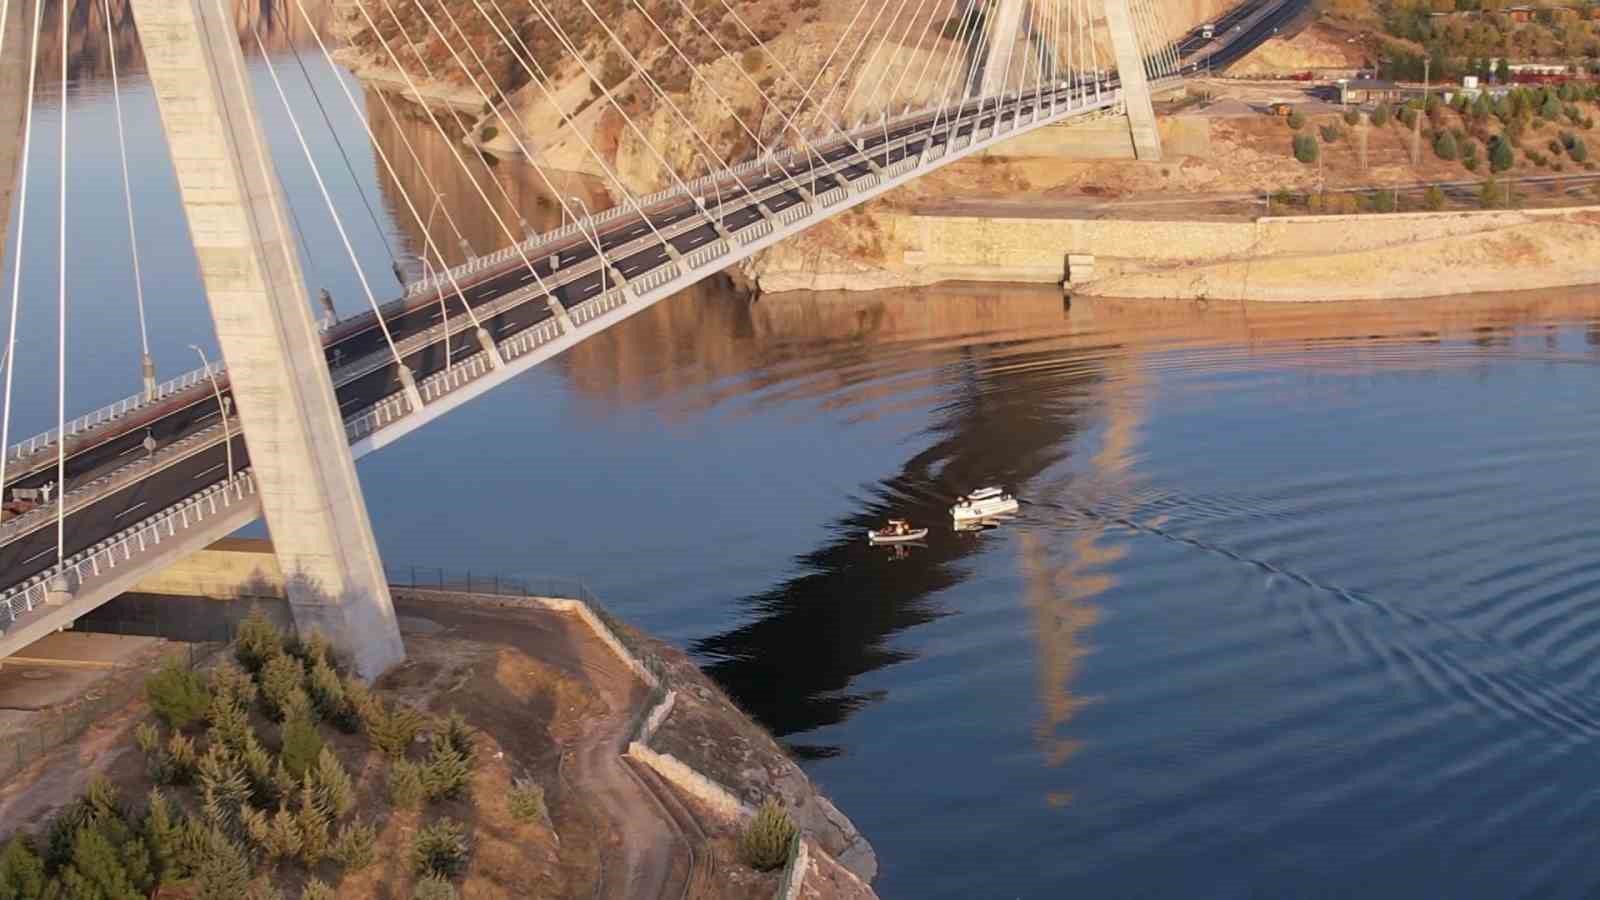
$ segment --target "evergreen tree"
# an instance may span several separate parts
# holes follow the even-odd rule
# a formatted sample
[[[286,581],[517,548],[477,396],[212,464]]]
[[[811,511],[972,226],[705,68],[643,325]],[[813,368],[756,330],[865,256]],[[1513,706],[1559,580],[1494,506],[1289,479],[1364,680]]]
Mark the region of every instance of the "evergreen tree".
[[[1510,169],[1514,163],[1514,156],[1510,142],[1503,138],[1495,141],[1490,155],[1491,171],[1497,173]]]
[[[1452,161],[1458,158],[1459,151],[1455,138],[1451,132],[1442,130],[1434,144],[1434,151],[1440,159]]]
[[[176,877],[176,862],[180,832],[180,825],[174,818],[170,803],[158,788],[152,788],[148,797],[147,809],[143,825],[144,840],[149,848],[154,877],[160,883]]]
[[[46,879],[44,862],[34,851],[30,843],[25,837],[18,835],[11,838],[0,852],[0,900],[32,900],[43,894]]]

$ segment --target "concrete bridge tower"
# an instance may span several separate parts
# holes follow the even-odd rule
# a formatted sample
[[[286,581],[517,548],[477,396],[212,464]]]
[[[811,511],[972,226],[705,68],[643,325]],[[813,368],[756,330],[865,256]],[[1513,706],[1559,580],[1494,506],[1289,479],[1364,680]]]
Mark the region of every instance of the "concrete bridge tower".
[[[405,658],[389,591],[289,228],[285,200],[267,146],[229,7],[218,0],[133,0],[134,10],[211,311],[227,365],[267,524],[284,574],[296,626],[303,631],[317,629],[349,654],[359,675],[371,679]]]
[[[1136,157],[1141,160],[1160,160],[1161,146],[1144,65],[1145,49],[1140,47],[1129,0],[1104,0],[1104,13],[1117,69]],[[990,26],[990,45],[987,49],[982,69],[981,94],[993,97],[1006,88],[1007,62],[1016,49],[1027,46],[1029,36],[1020,32],[1034,18],[1027,14],[1031,0],[987,0],[987,8],[994,21]],[[1014,72],[1010,81],[1015,84],[1019,76]]]

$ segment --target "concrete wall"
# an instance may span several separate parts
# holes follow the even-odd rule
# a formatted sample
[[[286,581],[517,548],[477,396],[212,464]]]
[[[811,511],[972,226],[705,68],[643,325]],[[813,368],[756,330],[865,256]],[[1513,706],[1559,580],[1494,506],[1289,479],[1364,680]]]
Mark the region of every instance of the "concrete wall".
[[[283,599],[286,595],[282,571],[269,540],[226,538],[192,555],[176,561],[157,574],[142,580],[134,590],[141,593],[225,599],[256,598]]]
[[[1084,293],[1130,297],[1196,297],[1274,300],[1316,300],[1435,295],[1477,291],[1568,286],[1600,282],[1600,207],[1559,209],[1269,218],[1254,221],[1157,221],[1007,218],[885,214],[886,245],[905,248],[883,265],[876,278],[879,286],[937,283],[941,281],[988,281],[1061,284],[1067,253],[1094,254],[1097,280]],[[862,272],[811,271],[803,276],[812,290],[852,289],[868,280]],[[763,280],[794,281],[794,273],[762,273]]]
[[[985,152],[985,156],[1007,159],[1022,158],[1049,158],[1079,160],[1134,159],[1134,147],[1128,121],[1123,116],[1105,115],[1069,123],[1048,126],[1011,139]],[[1166,156],[1192,156],[1207,158],[1211,157],[1210,122],[1197,116],[1158,119],[1163,151]]]

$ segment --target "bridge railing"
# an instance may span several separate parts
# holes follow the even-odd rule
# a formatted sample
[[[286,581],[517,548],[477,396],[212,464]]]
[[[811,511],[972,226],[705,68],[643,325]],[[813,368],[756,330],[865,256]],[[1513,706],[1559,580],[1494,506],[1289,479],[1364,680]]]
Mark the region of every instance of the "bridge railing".
[[[583,581],[570,577],[500,573],[415,565],[385,566],[385,574],[392,589],[516,597],[533,597],[577,600],[591,604],[598,603],[598,599]]]
[[[216,483],[165,509],[70,557],[61,565],[24,581],[0,597],[0,634],[21,617],[47,604],[51,590],[59,588],[75,592],[87,581],[132,561],[135,554],[141,554],[184,531],[199,525],[256,493],[253,470],[243,468],[230,479]]]
[[[65,435],[70,438],[103,424],[116,420],[138,409],[167,398],[208,380],[205,369],[196,369],[163,382],[157,386],[152,396],[148,397],[143,392],[108,405],[65,423]],[[7,451],[8,460],[20,460],[55,444],[62,429],[52,429],[12,445]],[[212,366],[212,372],[220,377],[226,370],[220,362]]]

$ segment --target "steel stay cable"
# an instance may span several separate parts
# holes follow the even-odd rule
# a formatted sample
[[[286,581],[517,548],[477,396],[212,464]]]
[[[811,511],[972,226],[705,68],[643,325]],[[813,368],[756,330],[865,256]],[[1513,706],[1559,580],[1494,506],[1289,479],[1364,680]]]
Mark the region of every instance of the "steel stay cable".
[[[420,409],[422,401],[414,382],[414,376],[404,362],[354,249],[304,136],[287,95],[267,52],[258,28],[251,31],[265,61],[265,67],[288,116],[292,129],[310,168],[361,285],[373,310],[396,365],[399,376],[412,402]]]
[[[623,108],[609,87],[594,75],[578,49],[551,12],[538,0],[527,0],[528,4],[554,32],[585,74],[592,82],[600,87],[602,94],[638,138],[656,159],[686,197],[692,198],[694,194],[683,180]],[[674,260],[680,252],[657,231],[657,236],[661,239],[664,252]],[[698,211],[716,230],[719,224],[704,208],[696,204]]]
[[[839,70],[838,77],[834,80],[827,93],[817,105],[817,110],[825,110],[834,93],[850,74],[861,51],[870,40],[873,32],[889,7],[889,2],[881,2],[872,21],[863,32],[851,56]],[[848,111],[846,106],[841,106],[840,116],[848,122]],[[811,121],[815,121],[818,114],[814,112]],[[826,67],[819,71],[819,75],[826,71]],[[906,0],[901,0],[901,9],[904,5]]]
[[[387,153],[382,147],[361,105],[356,99],[343,78],[337,78],[338,82],[358,120],[362,125],[379,159],[394,182],[423,235],[425,251],[430,251],[443,263],[443,257],[410,194],[405,188]],[[337,75],[338,69],[321,37],[316,31],[302,0],[295,0],[296,5],[317,43],[329,68]],[[427,169],[401,128],[398,133],[432,194],[437,199],[440,195]],[[464,307],[470,307],[452,269],[446,267],[445,272]],[[454,231],[462,245],[466,245],[465,239],[447,207],[443,207],[446,221]],[[394,114],[383,91],[377,91],[378,96],[392,117]]]
[[[895,14],[880,35],[877,44],[862,64],[864,68],[870,65],[872,60],[880,56],[895,28],[909,3],[909,0],[901,0]],[[867,79],[866,77],[856,77],[842,100],[840,109],[841,115],[846,121],[850,121],[849,109],[857,91]],[[871,94],[875,92],[894,63],[891,61],[889,65],[881,68],[879,77]],[[880,13],[888,8],[887,2],[880,8]],[[869,27],[869,36],[873,27]],[[864,112],[863,119],[868,115]],[[843,72],[841,78],[845,77]],[[899,46],[903,48],[903,43]]]
[[[392,48],[361,0],[355,0],[354,5],[373,33],[377,35],[389,58],[401,75],[435,129],[444,137],[451,154],[483,201],[490,214],[511,243],[511,247],[521,259],[524,265],[539,283],[553,305],[557,304],[555,297],[548,290],[542,278],[527,255],[523,245],[524,238],[514,235],[501,216],[495,210],[492,203],[456,147],[456,141],[450,140],[410,74],[399,61]],[[403,27],[393,9],[385,0],[391,16],[403,34]]]
[[[930,49],[919,71],[914,83],[918,85],[938,84],[942,79],[937,73],[931,83],[927,78],[929,68],[937,53]],[[944,18],[946,25],[961,7],[962,0],[951,0],[951,15]],[[927,43],[928,36],[931,32],[931,26],[936,16],[931,14],[919,46]],[[930,96],[926,102],[929,108],[935,105],[939,97],[935,94]],[[909,112],[912,107],[912,102],[908,100],[903,112]],[[898,83],[894,92],[899,93]],[[902,74],[909,74],[909,66],[907,72]],[[939,46],[937,41],[934,46]],[[958,23],[958,33],[960,28]]]
[[[936,54],[927,46],[933,23],[938,17],[939,2],[935,1],[934,8],[924,21],[924,26],[915,46],[925,53],[918,79],[913,83],[917,85],[925,85],[924,77],[929,64]],[[890,92],[891,98],[899,95],[907,77],[915,64],[911,64],[906,66],[901,72]],[[915,101],[907,99],[902,109],[902,114],[909,112],[913,107]],[[919,15],[922,8],[919,3]]]
[[[65,558],[64,530],[66,490],[65,466],[66,354],[67,269],[66,265],[68,144],[69,101],[68,86],[68,45],[67,8],[64,2],[61,9],[60,114],[58,245],[58,375],[57,472],[57,568],[63,567]]]
[[[685,125],[704,148],[712,154],[724,171],[731,175],[748,196],[754,193],[727,161],[702,134],[699,129],[682,111],[667,93],[593,7],[588,0],[579,0],[610,38],[618,46],[634,68]],[[719,234],[726,230],[718,224],[714,223]]]
[[[643,0],[630,0],[685,64],[693,79],[698,77],[704,86],[718,101],[729,116],[756,144],[757,159],[764,159],[774,154],[767,143],[762,141],[758,133],[751,130],[720,90],[707,78],[701,73],[699,67],[693,63],[648,10],[645,6]],[[785,167],[779,168],[798,189],[798,183]]]
[[[21,155],[17,240],[14,261],[10,318],[5,358],[4,412],[0,412],[0,491],[4,491],[6,466],[9,456],[9,433],[11,417],[17,329],[20,303],[20,285],[22,269],[31,154],[35,86],[38,66],[38,56],[44,4],[40,2],[36,7],[24,117],[23,140]],[[63,442],[66,436],[57,432],[57,442]],[[4,518],[3,505],[0,505],[0,521]]]
[[[812,162],[813,155],[824,164],[819,168],[827,168],[825,159],[807,134],[795,124],[799,110],[785,111],[748,72],[743,65],[734,65],[735,70],[754,87],[769,109],[777,109],[780,117],[780,133],[784,130],[792,131],[799,141],[800,148],[806,157],[805,163],[810,181],[814,184],[816,179],[813,173],[819,167]],[[683,0],[676,0],[679,6],[725,57],[732,59],[732,54],[722,42]],[[787,66],[758,38],[724,0],[723,5],[732,14],[735,21],[751,36],[785,76],[798,87],[799,83],[789,74]],[[834,128],[852,149],[858,149],[852,137],[835,121]],[[780,169],[789,174],[787,166],[779,162]],[[642,9],[643,3],[636,3]]]
[[[110,0],[104,0],[102,7],[105,17],[121,168],[127,216],[142,352],[146,366],[150,365],[150,355],[141,272],[130,179],[127,158],[127,151],[113,28],[110,5]]]
[[[954,93],[959,108],[965,102],[975,66],[976,52],[974,48],[974,39],[978,34],[981,22],[988,17],[978,11],[978,0],[963,0],[965,10],[958,28],[956,40],[956,50],[946,71],[941,103],[930,130],[937,128],[941,118],[947,118],[950,102]]]
[[[433,125],[450,148],[453,156],[466,174],[494,219],[513,246],[519,246],[522,241],[532,236],[532,231],[504,184],[490,173],[484,173],[486,179],[494,185],[510,213],[515,214],[523,234],[515,235],[498,212],[456,146],[457,142],[445,132],[424,96],[415,87],[409,73],[402,69],[402,74]],[[423,76],[431,81],[437,81],[432,68],[406,30],[390,0],[381,0],[390,18],[396,25],[398,37],[404,42],[421,68]],[[453,122],[464,136],[472,134],[454,104],[446,102],[445,107]],[[390,43],[374,26],[374,31],[388,51]],[[402,68],[398,60],[389,50],[397,68]],[[355,3],[365,9],[360,0]]]
[[[536,156],[523,142],[516,127],[512,125],[480,85],[475,74],[466,66],[435,22],[418,1],[417,7],[427,19],[430,26],[471,82],[488,108],[493,112],[530,165],[560,206],[564,214],[570,216],[576,221],[581,218],[571,208],[565,195],[558,189],[539,164]],[[510,99],[492,76],[488,67],[446,5],[441,5],[456,32],[504,103],[509,107]],[[597,240],[590,240],[589,232],[580,227],[580,231],[602,260],[604,255],[601,243]],[[559,250],[555,255],[559,266]]]
[[[503,33],[500,26],[478,0],[471,0],[479,13],[495,32],[497,36],[512,52],[513,56],[548,101],[557,108],[561,108],[557,98],[547,83],[548,75],[496,0],[489,1],[509,31]],[[620,178],[609,163],[601,156],[581,130],[572,125],[573,134],[595,160],[625,203],[632,208],[646,226],[663,246],[671,246],[644,210],[637,197]],[[516,46],[505,36],[508,32],[516,42]]]
[[[383,244],[392,264],[398,269],[398,261],[386,230],[382,227],[364,187],[356,173],[347,151],[337,132],[304,63],[297,46],[291,42],[291,53],[308,85],[312,98],[337,147],[371,221]]]

